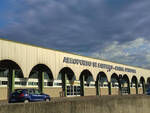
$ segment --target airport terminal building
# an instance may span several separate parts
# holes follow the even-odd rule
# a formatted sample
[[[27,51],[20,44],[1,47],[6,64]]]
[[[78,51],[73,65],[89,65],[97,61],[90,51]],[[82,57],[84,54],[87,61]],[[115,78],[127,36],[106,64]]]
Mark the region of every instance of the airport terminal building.
[[[0,39],[0,100],[7,99],[10,94],[14,89],[19,88],[39,88],[43,92],[50,95],[52,97],[56,97],[67,96],[65,97],[74,96],[83,96],[104,95],[109,95],[132,94],[141,94],[145,93],[146,88],[150,82],[150,70],[133,66],[126,65],[108,61],[78,55],[40,47],[16,42],[3,39]]]

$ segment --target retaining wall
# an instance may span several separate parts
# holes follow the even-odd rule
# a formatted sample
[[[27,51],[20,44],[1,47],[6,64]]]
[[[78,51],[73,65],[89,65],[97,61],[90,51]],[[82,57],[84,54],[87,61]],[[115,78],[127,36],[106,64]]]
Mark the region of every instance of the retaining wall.
[[[136,95],[131,95],[127,96],[104,96],[98,97],[100,96],[85,97],[67,98],[61,98],[53,100],[50,102],[44,102],[32,103],[22,104],[24,103],[18,104],[10,104],[0,105],[0,113],[150,113],[150,96]]]

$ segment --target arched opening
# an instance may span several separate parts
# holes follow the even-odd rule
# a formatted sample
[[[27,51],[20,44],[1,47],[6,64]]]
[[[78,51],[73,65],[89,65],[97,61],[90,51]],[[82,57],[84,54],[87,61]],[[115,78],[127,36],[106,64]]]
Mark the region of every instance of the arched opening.
[[[147,91],[150,87],[150,77],[148,77],[147,80],[147,84],[145,86],[145,91]]]
[[[64,67],[64,68],[60,70],[57,80],[61,80],[63,92],[64,96],[75,96],[80,95],[80,85],[75,83],[76,77],[73,71],[68,67]]]
[[[45,86],[46,87],[53,86],[53,79],[54,81],[53,75],[51,71],[48,66],[47,66],[44,64],[39,64],[35,66],[34,66],[31,71],[29,75],[28,84],[29,87],[34,87],[39,88],[42,93],[43,91]]]
[[[99,73],[97,77],[96,84],[97,95],[108,95],[108,80],[106,74],[103,72],[99,72]]]
[[[140,80],[139,87],[141,88],[142,86],[142,93],[145,94],[145,81],[144,77],[141,77]]]
[[[88,70],[83,70],[80,75],[80,79],[79,77],[80,81],[81,91],[81,96],[94,95],[92,94],[93,92],[92,90],[91,93],[88,93],[88,90],[90,90],[89,87],[91,88],[94,87],[95,89],[95,82],[93,78],[92,73]]]
[[[122,78],[122,93],[125,94],[130,94],[130,83],[129,79],[127,75],[124,75]]]
[[[112,73],[111,80],[111,88],[112,86],[111,90],[111,94],[114,95],[119,94],[119,79],[118,75],[114,73],[113,75]]]
[[[0,85],[3,87],[7,87],[3,93],[3,94],[8,96],[14,91],[15,87],[21,87],[25,85],[26,85],[26,82],[23,78],[23,76],[24,78],[23,73],[19,65],[15,62],[11,60],[3,60],[1,61],[0,62]],[[5,98],[7,98],[6,96]]]
[[[133,76],[131,82],[131,89],[132,87],[131,91],[132,89],[132,94],[138,94],[138,81],[136,76]]]
[[[148,77],[147,80],[147,88],[150,87],[150,77]]]

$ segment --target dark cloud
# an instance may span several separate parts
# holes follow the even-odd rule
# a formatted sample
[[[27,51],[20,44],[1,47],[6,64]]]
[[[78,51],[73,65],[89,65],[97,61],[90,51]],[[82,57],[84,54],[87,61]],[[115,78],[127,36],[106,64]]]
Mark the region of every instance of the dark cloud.
[[[0,37],[3,37],[9,39],[28,43],[43,46],[50,48],[57,49],[70,52],[79,53],[85,55],[89,55],[89,56],[93,53],[97,52],[101,53],[106,46],[111,45],[113,41],[117,41],[120,45],[126,43],[130,41],[136,40],[136,38],[141,37],[145,38],[145,40],[149,40],[149,34],[150,36],[149,28],[150,24],[149,19],[150,21],[149,10],[150,2],[147,0],[142,0],[144,1],[139,0],[133,1],[135,0],[95,0],[19,0],[21,1],[15,0],[11,0],[13,7],[13,13],[10,14],[11,19],[8,26],[4,30],[4,28],[0,30]]]

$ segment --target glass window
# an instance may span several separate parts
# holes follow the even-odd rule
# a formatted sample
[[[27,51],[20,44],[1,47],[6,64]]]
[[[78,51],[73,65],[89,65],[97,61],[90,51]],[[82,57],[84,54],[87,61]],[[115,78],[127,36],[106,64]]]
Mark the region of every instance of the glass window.
[[[31,89],[29,89],[28,92],[28,94],[34,94],[33,90]]]
[[[36,94],[41,94],[41,91],[37,89],[35,89],[34,92]]]
[[[2,81],[2,85],[7,85],[8,82],[6,81]]]

